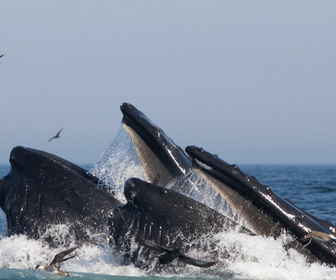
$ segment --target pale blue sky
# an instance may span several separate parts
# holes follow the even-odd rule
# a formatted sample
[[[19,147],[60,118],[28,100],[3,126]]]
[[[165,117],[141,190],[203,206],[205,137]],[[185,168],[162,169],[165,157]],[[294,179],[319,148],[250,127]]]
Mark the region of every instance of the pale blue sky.
[[[0,163],[7,163],[11,149],[17,145],[45,150],[77,163],[94,163],[119,131],[122,116],[119,107],[122,102],[132,103],[165,131],[180,146],[194,145],[201,146],[231,163],[336,163],[336,36],[336,1],[99,1],[59,1],[3,1],[0,10],[0,54],[6,54],[0,60]],[[62,138],[47,143],[48,139],[63,127]]]

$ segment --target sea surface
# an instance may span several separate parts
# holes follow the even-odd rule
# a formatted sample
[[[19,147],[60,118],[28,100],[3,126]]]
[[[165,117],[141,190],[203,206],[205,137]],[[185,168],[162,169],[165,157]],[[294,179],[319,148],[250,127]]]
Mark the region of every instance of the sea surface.
[[[96,247],[91,245],[84,246],[78,250],[77,257],[63,264],[62,269],[70,273],[69,279],[120,279],[124,280],[133,279],[141,280],[164,279],[178,280],[195,279],[304,279],[336,279],[336,269],[318,264],[309,264],[302,255],[293,250],[285,251],[282,246],[288,237],[284,236],[278,239],[242,235],[235,232],[229,232],[218,236],[218,246],[231,248],[235,257],[228,260],[223,260],[223,265],[205,269],[189,266],[175,274],[164,273],[154,274],[143,271],[131,265],[122,265],[109,246]],[[336,165],[256,165],[238,165],[246,173],[255,177],[268,186],[281,197],[289,199],[298,207],[311,214],[336,224]],[[29,240],[23,236],[4,237],[6,226],[5,215],[0,212],[0,279],[59,279],[63,277],[50,273],[33,270],[37,263],[50,261],[58,251],[50,248],[36,240]],[[133,176],[143,177],[144,176],[131,148],[129,143],[123,144],[125,135],[121,134],[108,148],[95,165],[81,165],[103,179],[107,182],[119,185],[119,191],[122,191],[123,183],[126,178]],[[10,165],[0,165],[0,178],[6,175],[10,170]],[[111,155],[117,159],[111,159]]]

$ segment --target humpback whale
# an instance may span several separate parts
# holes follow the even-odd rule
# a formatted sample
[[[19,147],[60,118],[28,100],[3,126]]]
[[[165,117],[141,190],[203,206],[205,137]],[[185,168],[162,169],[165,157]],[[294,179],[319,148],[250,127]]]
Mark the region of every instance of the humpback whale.
[[[71,235],[78,244],[89,241],[91,236],[105,233],[108,211],[121,204],[114,196],[98,186],[98,179],[83,169],[61,158],[43,151],[18,146],[12,149],[10,159],[11,168],[9,174],[0,180],[0,206],[6,215],[7,221],[7,235],[24,234],[31,238],[37,239],[42,236],[51,244],[57,245],[53,237],[44,235],[50,225],[66,225]],[[66,239],[56,241],[67,243]]]
[[[257,179],[244,173],[235,165],[230,165],[216,156],[194,146],[186,147],[187,156],[163,131],[132,105],[125,103],[121,105],[121,110],[124,116],[123,123],[132,139],[145,170],[150,175],[148,180],[155,183],[160,178],[168,178],[157,183],[163,185],[175,180],[179,176],[187,174],[191,169],[198,173],[208,184],[212,188],[218,192],[238,214],[246,227],[256,234],[263,236],[270,236],[277,238],[285,231],[293,236],[296,241],[291,245],[304,254],[312,261],[318,260],[329,264],[336,265],[336,248],[332,238],[326,239],[314,237],[310,239],[310,243],[304,248],[303,243],[304,237],[311,232],[322,232],[321,236],[329,236],[336,233],[336,227],[329,222],[321,220],[309,214],[272,192],[270,188],[259,183]]]
[[[145,171],[148,175],[149,181],[161,186],[166,186],[175,181],[180,177],[186,174],[192,170],[200,170],[193,165],[191,158],[170,138],[157,126],[140,111],[130,104],[125,103],[121,105],[121,110],[124,116],[123,121],[124,127],[131,137],[137,152]],[[281,235],[281,225],[269,217],[262,215],[259,209],[251,205],[250,201],[236,192],[228,188],[224,188],[216,189],[230,206],[240,217],[245,222],[247,226],[257,234],[268,236],[273,236],[277,237]],[[210,186],[217,185],[208,180]],[[180,191],[180,189],[172,184],[175,190]],[[186,179],[183,183],[187,183]]]
[[[126,130],[129,134],[132,140],[138,155],[148,177],[149,181],[164,187],[175,180],[180,176],[185,175],[192,166],[191,161],[181,148],[174,143],[172,139],[167,136],[162,129],[158,127],[152,122],[140,111],[132,105],[128,103],[123,103],[121,106],[121,110],[123,114],[122,122]]]
[[[215,262],[199,261],[192,261],[191,257],[187,257],[180,251],[187,251],[192,247],[196,246],[203,250],[207,250],[205,243],[203,241],[212,239],[214,234],[227,230],[236,230],[242,233],[252,234],[250,231],[242,227],[235,222],[203,204],[196,201],[175,191],[146,182],[136,178],[130,178],[125,183],[124,190],[124,194],[127,200],[126,204],[113,210],[109,218],[109,242],[112,248],[117,251],[123,251],[125,261],[134,263],[137,266],[144,266],[158,258],[161,264],[169,262],[175,258],[179,258],[182,262],[205,267]],[[136,240],[138,246],[132,246],[132,240]],[[163,252],[167,253],[159,257],[158,254]]]
[[[101,235],[108,228],[110,245],[120,251],[124,252],[125,260],[144,267],[154,260],[164,264],[176,259],[182,262],[200,266],[209,266],[215,262],[215,256],[210,255],[209,260],[197,260],[189,256],[190,248],[194,246],[203,250],[207,249],[199,240],[203,238],[212,238],[214,233],[238,228],[245,233],[277,238],[285,231],[295,238],[293,246],[314,261],[318,260],[327,264],[336,265],[335,226],[306,213],[287,200],[283,199],[271,191],[269,187],[261,184],[257,179],[242,172],[237,166],[228,164],[216,156],[194,146],[188,146],[185,152],[157,126],[132,105],[125,103],[120,106],[123,114],[123,124],[132,139],[138,155],[148,177],[149,183],[133,178],[125,183],[124,194],[128,202],[123,205],[111,194],[99,187],[99,179],[77,166],[54,155],[42,151],[21,147],[15,147],[10,154],[11,169],[8,175],[0,180],[0,206],[6,214],[7,222],[7,235],[16,234],[25,234],[32,238],[44,238],[51,244],[60,242],[45,234],[51,225],[66,225],[75,237],[77,245],[90,240],[91,235]],[[202,178],[237,212],[244,222],[243,227],[227,217],[179,192],[178,179],[194,171]]]
[[[263,230],[266,235],[276,236],[281,233],[275,230],[284,229],[299,241],[309,240],[309,244],[304,245],[318,260],[330,264],[336,265],[336,243],[332,240],[335,240],[335,226],[329,222],[318,219],[313,216],[308,214],[275,193],[267,186],[260,183],[255,177],[249,176],[243,172],[235,165],[230,165],[215,155],[195,146],[188,146],[185,151],[194,159],[194,164],[200,171],[204,173],[214,187],[218,189],[223,195],[234,197],[233,193],[244,198],[247,203],[236,206],[240,208],[240,213],[253,226],[255,231],[262,227],[267,226],[267,224],[262,222],[264,216],[266,220],[272,220],[280,227],[273,227],[271,231]],[[250,212],[251,207],[259,210],[259,220],[254,216],[244,215]],[[234,205],[236,203],[229,197]]]

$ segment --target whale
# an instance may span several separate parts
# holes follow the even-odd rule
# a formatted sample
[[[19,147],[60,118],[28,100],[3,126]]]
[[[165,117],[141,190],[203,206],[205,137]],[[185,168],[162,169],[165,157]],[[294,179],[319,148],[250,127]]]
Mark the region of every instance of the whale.
[[[334,242],[336,229],[334,225],[328,221],[324,221],[309,214],[297,207],[289,201],[281,197],[274,192],[267,186],[262,184],[254,177],[248,175],[239,169],[237,165],[231,165],[221,159],[216,155],[210,153],[203,149],[196,146],[187,146],[186,151],[193,160],[193,165],[211,181],[211,185],[230,201],[240,215],[244,215],[245,219],[252,225],[255,231],[266,226],[265,220],[272,226],[271,219],[276,226],[268,230],[263,230],[266,236],[276,236],[281,233],[276,231],[279,229],[284,229],[301,243],[310,238],[309,244],[302,245],[310,251],[305,254],[311,253],[318,261],[332,265],[336,265],[336,243]],[[236,197],[244,198],[239,200],[243,204],[237,205]],[[258,213],[259,220],[252,213]],[[251,216],[246,215],[251,213]],[[310,259],[315,260],[315,258]]]
[[[88,242],[95,242],[94,237],[98,240],[106,230],[109,211],[121,204],[114,196],[99,185],[99,179],[80,167],[66,160],[52,154],[39,150],[18,146],[13,148],[10,154],[10,162],[11,168],[8,174],[0,180],[0,206],[6,215],[7,225],[6,236],[17,234],[22,234],[34,239],[42,239],[52,246],[67,244],[72,241],[79,245]],[[52,225],[64,226],[68,234],[63,238],[61,233],[53,232]]]
[[[190,184],[185,175],[195,171],[202,177],[207,177],[207,188],[217,184],[212,184],[213,179],[204,172],[200,173],[198,168],[193,165],[191,157],[169,137],[142,112],[130,104],[125,103],[121,105],[121,110],[123,114],[123,124],[126,130],[129,134],[132,140],[139,158],[144,169],[148,176],[148,181],[163,186],[173,188],[177,191],[181,191],[178,184],[174,184],[179,178],[184,177],[183,184]],[[238,214],[248,228],[260,235],[279,237],[282,233],[280,224],[269,217],[262,214],[260,210],[252,205],[249,200],[229,188],[214,188],[224,199],[221,203],[228,202],[229,206]],[[240,207],[245,204],[247,207]]]
[[[308,260],[336,265],[335,255],[336,249],[332,239],[326,240],[322,238],[312,238],[310,244],[305,246],[303,240],[306,235],[312,232],[321,232],[328,235],[336,233],[336,227],[329,222],[319,219],[297,207],[287,199],[283,199],[275,193],[267,186],[261,184],[255,177],[245,174],[235,165],[230,165],[216,156],[194,146],[188,146],[185,152],[143,113],[130,104],[125,103],[120,106],[123,114],[123,124],[132,139],[139,157],[147,173],[152,175],[148,177],[150,182],[157,183],[162,186],[172,187],[176,191],[180,191],[173,182],[191,172],[195,172],[206,182],[206,186],[216,191],[221,197],[239,216],[243,225],[257,235],[277,238],[286,232],[295,238],[290,246],[307,256]]]
[[[43,239],[50,244],[73,242],[79,244],[90,241],[109,232],[109,243],[120,251],[125,250],[125,259],[142,266],[148,265],[147,259],[164,263],[177,259],[182,262],[189,262],[206,266],[212,264],[214,260],[194,260],[190,257],[188,243],[200,247],[199,238],[224,230],[234,229],[238,227],[247,233],[277,238],[285,232],[295,238],[291,246],[305,255],[312,261],[317,261],[335,266],[336,260],[335,226],[303,211],[288,200],[282,198],[255,178],[244,173],[235,165],[230,165],[215,155],[195,146],[188,146],[185,152],[143,113],[130,104],[125,103],[120,106],[123,114],[122,123],[131,138],[148,178],[148,182],[133,178],[125,183],[124,193],[127,203],[123,204],[102,186],[98,178],[79,167],[61,158],[46,152],[19,146],[14,148],[10,155],[11,170],[0,182],[0,206],[6,215],[7,223],[7,236],[15,234],[24,234],[31,238]],[[195,173],[207,182],[205,186],[211,188],[238,213],[242,220],[242,224],[238,223],[207,206],[181,193],[179,180],[190,173]],[[53,231],[53,225],[65,226],[69,233],[65,236]],[[131,246],[135,239],[136,249]]]
[[[150,183],[137,178],[130,178],[125,182],[124,189],[124,193],[127,203],[122,206],[116,208],[110,213],[109,220],[109,243],[114,252],[122,252],[125,263],[132,263],[137,266],[142,267],[155,263],[166,264],[177,258],[181,259],[185,263],[203,267],[209,267],[217,262],[213,260],[194,260],[184,255],[192,248],[196,247],[201,250],[210,251],[214,252],[213,248],[209,249],[206,243],[213,245],[211,241],[216,233],[232,230],[244,234],[253,235],[253,233],[227,217],[201,203],[173,190]],[[135,240],[137,246],[132,245]]]
[[[169,138],[162,129],[157,126],[143,113],[134,106],[128,103],[123,103],[120,107],[123,116],[122,123],[132,140],[138,156],[148,178],[148,181],[161,186],[166,186],[175,181],[180,177],[188,173],[192,166],[191,160],[181,147],[177,146],[172,139]]]

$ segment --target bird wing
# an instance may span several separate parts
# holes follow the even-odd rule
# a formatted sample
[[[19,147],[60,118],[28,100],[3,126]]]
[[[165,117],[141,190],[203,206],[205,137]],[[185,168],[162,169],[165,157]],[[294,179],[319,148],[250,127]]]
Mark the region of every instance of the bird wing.
[[[55,255],[54,259],[53,260],[50,265],[50,266],[58,263],[63,261],[64,257],[72,252],[79,247],[74,247],[72,248],[71,248],[67,250],[61,252]],[[71,258],[68,258],[65,260],[69,259]]]
[[[61,137],[60,136],[61,131],[62,133],[63,127],[61,130],[57,132],[58,133],[47,141],[49,142],[54,139],[57,138]]]
[[[62,132],[63,128],[58,132],[57,133],[55,137],[59,137],[60,133]]]

